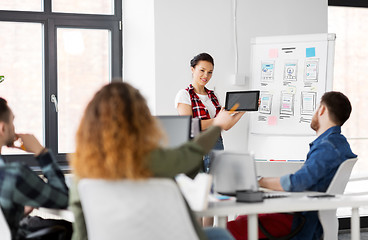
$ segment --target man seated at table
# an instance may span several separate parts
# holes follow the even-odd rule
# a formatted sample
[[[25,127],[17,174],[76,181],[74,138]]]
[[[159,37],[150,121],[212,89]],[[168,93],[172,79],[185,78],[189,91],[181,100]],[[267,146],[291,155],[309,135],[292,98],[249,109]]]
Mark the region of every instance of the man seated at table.
[[[310,144],[310,149],[303,167],[294,174],[288,174],[281,177],[266,177],[259,180],[259,186],[273,190],[294,192],[311,191],[326,192],[338,168],[345,160],[357,157],[351,150],[349,144],[346,139],[341,133],[341,127],[349,117],[352,109],[350,102],[346,96],[339,92],[327,92],[322,96],[320,105],[313,117],[311,123],[311,127],[316,133],[318,137]],[[271,235],[280,237],[290,234],[293,229],[300,224],[300,219],[293,219],[293,215],[287,214],[260,214],[259,219],[261,223]],[[292,239],[320,239],[323,231],[319,221],[317,211],[302,213],[306,220],[302,230]],[[236,220],[228,222],[228,229],[236,239],[247,239],[247,216],[239,216]],[[262,233],[259,229],[259,238],[268,238]]]
[[[66,186],[64,176],[57,164],[51,151],[43,147],[33,135],[29,134],[16,134],[14,128],[14,116],[5,99],[0,97],[0,206],[10,228],[13,239],[22,239],[26,233],[18,228],[21,219],[36,207],[61,208],[66,208],[68,205],[68,187]],[[40,177],[27,166],[20,163],[5,163],[1,157],[1,146],[6,146],[21,149],[33,153],[40,165],[45,178],[47,178],[47,182],[43,181]],[[14,146],[14,142],[19,139],[23,146]]]

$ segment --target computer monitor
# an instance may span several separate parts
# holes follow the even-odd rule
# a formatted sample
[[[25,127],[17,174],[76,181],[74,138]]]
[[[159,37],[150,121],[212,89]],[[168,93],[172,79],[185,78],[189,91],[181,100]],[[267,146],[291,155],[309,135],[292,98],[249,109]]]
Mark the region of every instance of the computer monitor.
[[[168,116],[156,116],[158,119],[161,125],[167,136],[168,143],[168,147],[177,147],[191,139],[191,124],[192,126],[191,116],[166,115]]]

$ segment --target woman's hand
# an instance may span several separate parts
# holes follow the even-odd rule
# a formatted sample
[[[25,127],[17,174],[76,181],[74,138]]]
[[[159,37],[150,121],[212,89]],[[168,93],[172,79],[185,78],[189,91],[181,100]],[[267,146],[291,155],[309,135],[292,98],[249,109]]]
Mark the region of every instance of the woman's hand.
[[[232,112],[226,111],[223,107],[221,110],[213,120],[213,125],[218,126],[220,126],[222,129],[227,131],[228,130],[232,128],[240,119],[244,114],[245,112]]]
[[[226,111],[223,107],[221,110],[213,120],[213,125],[221,127],[221,129],[226,129],[230,121],[231,123],[233,116],[229,111]]]

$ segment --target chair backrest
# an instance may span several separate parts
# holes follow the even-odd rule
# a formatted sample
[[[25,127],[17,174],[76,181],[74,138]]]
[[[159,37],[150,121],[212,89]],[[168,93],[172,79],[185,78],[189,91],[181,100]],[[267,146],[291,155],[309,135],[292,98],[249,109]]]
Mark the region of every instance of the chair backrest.
[[[11,240],[11,232],[7,222],[3,213],[0,207],[0,239],[3,240]]]
[[[80,181],[78,188],[85,219],[86,223],[88,236],[90,240],[104,239],[133,239],[137,240],[150,239],[181,239],[198,239],[185,202],[178,187],[174,181],[170,179],[152,179],[137,181],[126,180],[112,181],[96,179],[84,179]]]
[[[343,194],[351,174],[351,172],[358,158],[352,158],[354,159],[349,159],[345,161],[340,165],[329,186],[326,193],[331,194]],[[326,210],[324,211],[319,211],[318,216],[319,214],[319,219],[323,228],[323,240],[336,240],[338,237],[338,220],[336,216],[336,210]]]
[[[343,162],[339,167],[330,184],[326,192],[326,193],[331,194],[343,194],[351,174],[351,172],[357,160],[357,158],[352,158],[354,159],[349,159]]]

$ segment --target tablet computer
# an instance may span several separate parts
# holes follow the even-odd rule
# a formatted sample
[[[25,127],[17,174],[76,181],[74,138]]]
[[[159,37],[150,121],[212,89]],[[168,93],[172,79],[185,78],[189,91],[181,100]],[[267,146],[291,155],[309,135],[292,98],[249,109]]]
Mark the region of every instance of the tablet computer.
[[[225,107],[226,110],[230,110],[236,103],[239,103],[239,106],[236,111],[258,111],[258,107],[259,105],[258,103],[259,99],[260,91],[256,90],[258,91],[242,91],[226,92],[226,96]]]

